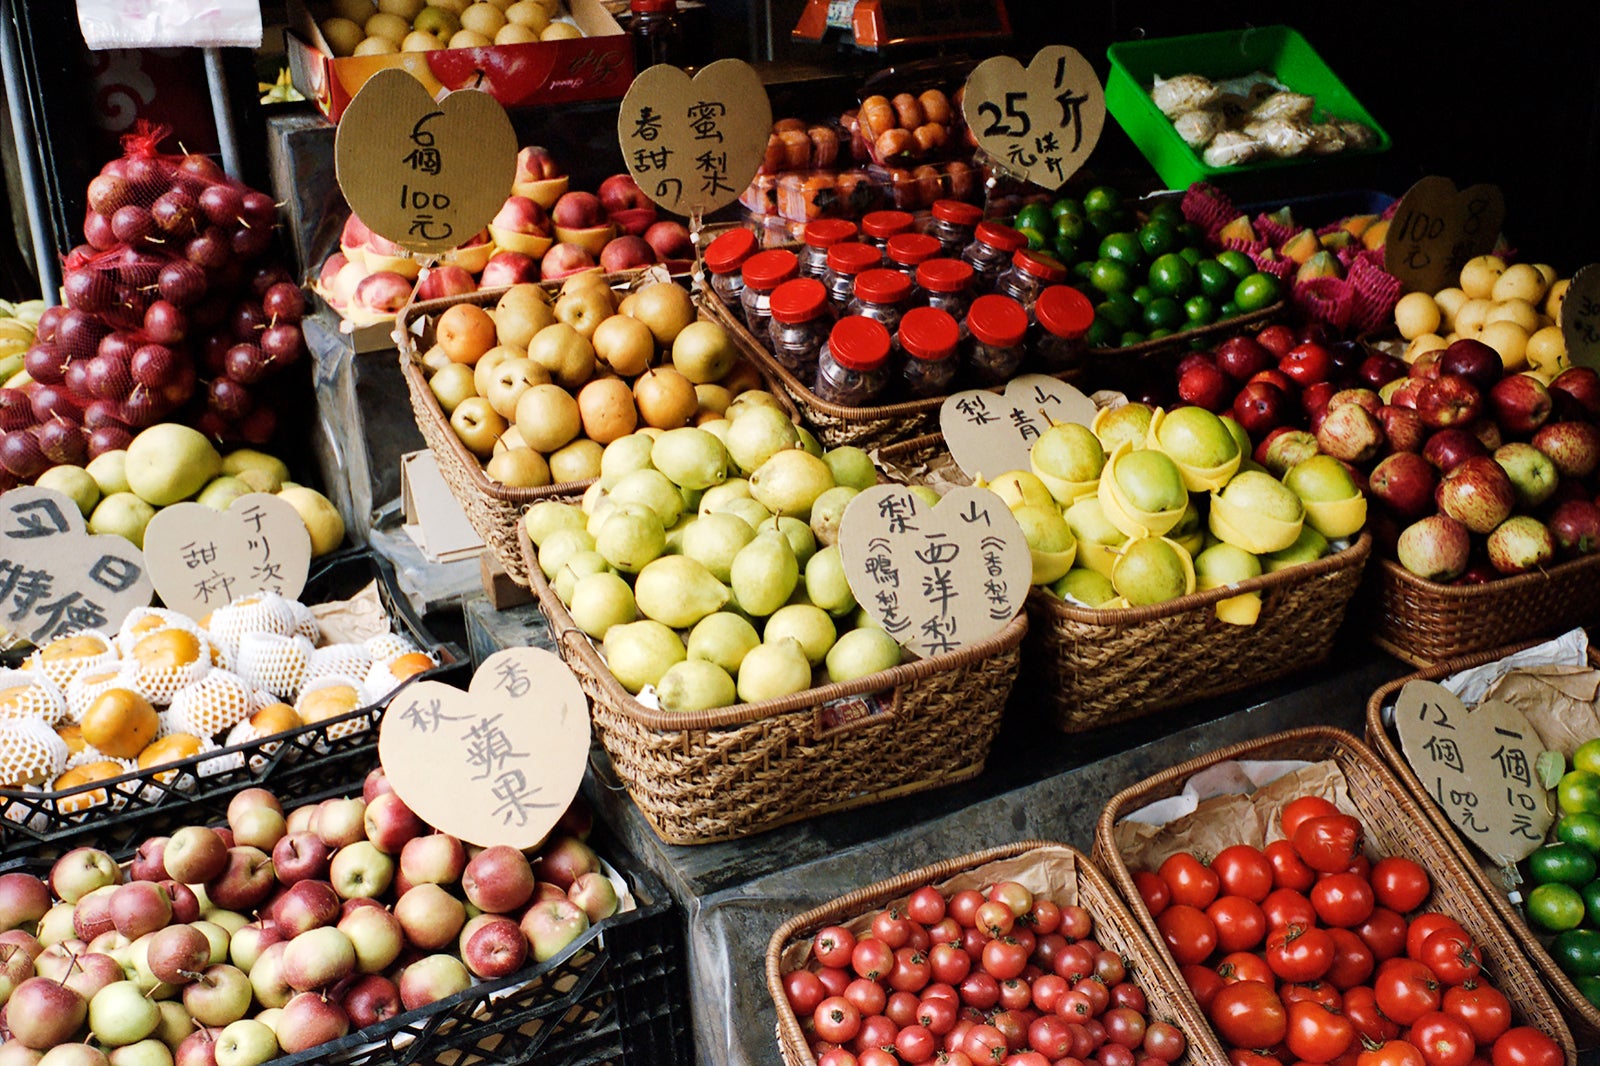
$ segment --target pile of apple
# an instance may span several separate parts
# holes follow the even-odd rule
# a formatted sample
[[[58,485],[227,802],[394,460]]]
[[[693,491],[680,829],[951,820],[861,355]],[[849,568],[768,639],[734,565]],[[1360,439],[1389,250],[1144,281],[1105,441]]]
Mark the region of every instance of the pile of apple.
[[[551,837],[533,859],[506,845],[477,849],[427,827],[393,792],[379,770],[369,777],[361,797],[327,800],[285,813],[277,797],[259,788],[235,795],[224,827],[189,826],[143,843],[125,869],[97,848],[75,848],[53,863],[47,879],[16,871],[0,876],[0,939],[6,946],[0,973],[5,1002],[0,1061],[62,1066],[252,1066],[316,1047],[378,1023],[552,958],[618,906],[617,890],[584,840],[591,819],[576,807],[563,818],[566,835]]]
[[[422,357],[430,388],[463,444],[482,461],[489,478],[509,486],[534,487],[593,479],[600,475],[602,447],[643,427],[664,431],[720,416],[737,393],[760,385],[758,372],[739,356],[731,336],[717,323],[699,319],[689,291],[671,282],[649,282],[620,298],[597,270],[569,276],[555,296],[543,286],[523,282],[506,291],[491,311],[467,302],[453,305],[436,318],[435,343]]]
[[[330,6],[334,14],[318,22],[320,31],[335,57],[389,55],[404,52],[425,52],[448,48],[477,48],[569,39],[583,36],[574,22],[557,20],[563,9],[558,0],[375,0],[334,0]]]
[[[763,391],[743,392],[720,418],[658,434],[647,430],[621,438],[605,448],[599,478],[578,504],[542,500],[525,513],[524,527],[538,550],[538,564],[579,629],[598,642],[609,669],[631,694],[651,688],[657,705],[667,711],[695,711],[782,697],[814,687],[818,677],[838,683],[893,668],[902,658],[898,643],[856,607],[837,544],[839,523],[850,500],[879,479],[871,457],[859,448],[845,446],[826,452]],[[938,494],[922,486],[929,504]]]
[[[680,221],[659,219],[656,208],[627,173],[605,178],[597,193],[568,190],[569,179],[550,151],[533,145],[520,150],[510,196],[486,229],[424,271],[421,261],[369,228],[352,214],[341,232],[340,249],[323,263],[316,287],[330,305],[351,321],[374,321],[395,314],[412,299],[431,300],[540,280],[557,280],[597,266],[609,274],[663,263],[676,272],[685,271],[694,254],[688,231]]]
[[[1459,277],[1459,284],[1434,293],[1416,292],[1403,296],[1395,307],[1394,324],[1407,343],[1405,358],[1412,363],[1427,351],[1444,349],[1460,338],[1477,339],[1497,351],[1507,372],[1527,370],[1549,385],[1555,376],[1570,365],[1561,326],[1561,309],[1571,278],[1561,278],[1555,268],[1547,264],[1507,264],[1499,256],[1485,255],[1466,262]]]

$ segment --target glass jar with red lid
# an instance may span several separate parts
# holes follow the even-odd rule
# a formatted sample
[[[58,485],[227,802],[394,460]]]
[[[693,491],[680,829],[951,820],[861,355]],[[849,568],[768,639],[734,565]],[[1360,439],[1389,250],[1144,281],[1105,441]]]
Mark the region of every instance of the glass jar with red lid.
[[[885,268],[874,268],[862,272],[856,277],[853,296],[846,309],[846,315],[859,315],[879,321],[892,333],[898,329],[902,315],[911,308],[911,283],[909,278],[898,271]]]
[[[816,219],[806,224],[803,233],[803,246],[799,253],[799,277],[823,280],[826,274],[828,253],[835,245],[856,240],[859,230],[854,222],[844,219],[830,219]]]
[[[913,215],[908,212],[896,210],[881,210],[868,213],[862,217],[860,226],[863,241],[877,249],[881,256],[884,252],[889,239],[900,234],[911,232],[915,221]]]
[[[856,241],[840,243],[829,250],[827,272],[822,280],[829,292],[830,304],[836,316],[843,314],[853,295],[856,277],[863,271],[880,267],[882,261],[880,252],[869,245]]]
[[[1023,249],[1014,253],[1011,266],[1001,275],[995,286],[994,292],[1014,298],[1026,308],[1030,308],[1043,290],[1048,286],[1064,284],[1067,278],[1067,270],[1057,259],[1043,252]]]
[[[1087,346],[1084,339],[1095,318],[1093,306],[1089,298],[1075,288],[1064,285],[1050,285],[1042,291],[1032,308],[1034,326],[1030,332],[1032,339],[1030,346],[1039,369],[1046,373],[1057,373],[1075,368],[1081,364]]]
[[[991,292],[1002,274],[1011,263],[1016,252],[1027,247],[1027,238],[1015,229],[993,221],[985,221],[978,224],[973,240],[962,253],[962,259],[972,266],[977,276],[976,287],[981,292]]]
[[[758,250],[757,234],[746,228],[740,227],[719,235],[706,246],[704,260],[713,291],[730,308],[739,306],[744,284],[741,269],[746,260]]]
[[[942,247],[936,239],[926,234],[909,232],[893,236],[886,243],[885,266],[906,275],[915,284],[916,269],[919,265],[942,254]]]
[[[932,219],[926,233],[939,241],[946,256],[958,256],[974,238],[976,228],[983,219],[982,208],[957,200],[943,199],[934,202],[930,208]]]
[[[858,316],[848,316],[836,321],[820,354],[814,392],[823,401],[843,406],[867,406],[877,399],[889,384],[891,373],[889,358],[892,337],[879,321]]]
[[[797,276],[798,262],[795,253],[782,249],[773,249],[755,253],[746,260],[742,268],[744,288],[740,298],[747,327],[758,338],[767,337],[770,317],[770,296],[779,285]]]
[[[827,312],[827,292],[821,282],[813,278],[795,278],[780,285],[771,295],[769,339],[775,360],[802,382],[809,383],[815,376],[820,351],[828,336],[832,325],[832,318]]]
[[[925,261],[917,267],[916,284],[924,295],[928,306],[945,311],[960,323],[964,320],[975,296],[974,287],[975,274],[971,266],[962,260],[953,258],[936,258]]]
[[[996,294],[979,296],[974,302],[965,320],[970,336],[965,360],[975,380],[984,385],[1001,385],[1013,378],[1023,362],[1026,352],[1025,340],[1029,324],[1028,312],[1012,297]]]
[[[897,336],[898,347],[906,356],[901,370],[902,380],[908,394],[916,398],[946,395],[952,390],[960,364],[959,354],[960,332],[957,320],[945,311],[929,307],[917,307],[907,312],[903,317]]]

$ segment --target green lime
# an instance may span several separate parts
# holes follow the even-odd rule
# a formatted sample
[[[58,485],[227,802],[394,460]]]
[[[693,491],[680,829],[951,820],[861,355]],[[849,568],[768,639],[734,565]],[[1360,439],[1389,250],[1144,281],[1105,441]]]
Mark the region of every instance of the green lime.
[[[1150,221],[1162,221],[1175,228],[1184,225],[1186,221],[1178,204],[1170,200],[1166,200],[1157,204],[1149,210],[1148,217]]]
[[[1217,253],[1215,259],[1221,265],[1236,279],[1242,279],[1253,272],[1255,268],[1251,259],[1243,253],[1234,249],[1227,249]]]
[[[1578,812],[1600,813],[1600,774],[1582,770],[1573,770],[1562,777],[1556,788],[1558,807],[1563,814]]]
[[[1083,199],[1084,208],[1089,212],[1116,212],[1122,207],[1122,196],[1117,189],[1107,186],[1098,186],[1088,190]]]
[[[1057,258],[1065,264],[1074,262],[1078,255],[1078,248],[1074,240],[1068,237],[1057,235],[1053,241],[1052,248]]]
[[[1154,258],[1175,250],[1177,246],[1176,232],[1173,226],[1158,220],[1151,220],[1139,229],[1137,236],[1145,255]]]
[[[1159,257],[1152,263],[1148,273],[1149,283],[1158,294],[1166,296],[1176,296],[1185,294],[1193,288],[1195,280],[1194,268],[1178,254],[1169,253]]]
[[[1551,883],[1538,885],[1528,895],[1526,905],[1528,918],[1537,927],[1548,932],[1557,933],[1578,928],[1583,922],[1585,915],[1584,899],[1572,885]]]
[[[1049,207],[1043,202],[1034,202],[1026,205],[1019,210],[1013,224],[1015,228],[1020,229],[1031,228],[1042,232],[1053,228],[1053,220]]]
[[[1584,847],[1588,851],[1600,858],[1600,814],[1592,812],[1575,812],[1561,818],[1556,824],[1556,836],[1559,841]]]
[[[1230,272],[1214,259],[1203,259],[1194,265],[1197,280],[1201,293],[1215,300],[1227,299],[1237,281]]]
[[[1215,302],[1204,294],[1198,294],[1188,298],[1183,305],[1184,315],[1190,325],[1195,326],[1209,325],[1216,320],[1217,310]]]
[[[1600,977],[1579,975],[1572,979],[1574,984],[1583,996],[1592,1004],[1600,1007]]]
[[[1122,229],[1119,218],[1111,212],[1089,210],[1084,214],[1090,228],[1093,232],[1102,236]]]
[[[1170,331],[1183,324],[1185,320],[1183,307],[1177,300],[1169,296],[1159,296],[1146,305],[1142,316],[1145,326],[1151,331],[1164,329]]]
[[[1145,335],[1137,331],[1129,330],[1122,333],[1117,347],[1128,347],[1142,343],[1146,339]]]
[[[1096,323],[1105,323],[1119,331],[1123,330],[1129,327],[1133,321],[1133,317],[1124,306],[1111,303],[1109,299],[1096,305],[1094,309]]]
[[[1572,764],[1575,769],[1582,770],[1593,773],[1600,773],[1600,737],[1586,741],[1575,750],[1572,757]]]
[[[1104,293],[1128,291],[1133,285],[1133,274],[1128,265],[1114,259],[1102,258],[1095,261],[1090,269],[1089,280],[1093,287]]]
[[[1138,286],[1131,292],[1131,298],[1141,309],[1149,304],[1158,295],[1148,284]]]
[[[1199,247],[1192,245],[1187,245],[1177,250],[1177,254],[1192,267],[1197,266],[1205,257],[1204,253]]]
[[[1135,300],[1133,296],[1125,292],[1114,292],[1105,295],[1105,302],[1116,308],[1131,322],[1137,318],[1142,312],[1142,304]]]
[[[1263,273],[1254,273],[1247,276],[1240,281],[1234,291],[1234,299],[1241,311],[1246,313],[1262,309],[1276,303],[1279,298],[1279,285],[1277,279],[1271,275]]]
[[[1230,299],[1221,304],[1218,310],[1219,320],[1222,320],[1238,316],[1241,312],[1237,303]]]
[[[1099,318],[1097,313],[1096,320],[1085,333],[1084,338],[1085,344],[1091,348],[1102,348],[1115,347],[1120,328],[1105,320]]]
[[[1557,843],[1547,845],[1534,852],[1528,859],[1530,875],[1535,884],[1559,883],[1576,887],[1585,885],[1595,879],[1597,868],[1595,856],[1584,848],[1574,844]]]
[[[1123,232],[1107,234],[1100,243],[1098,251],[1100,259],[1112,259],[1132,265],[1138,265],[1142,258],[1142,251],[1137,238],[1134,234]]]
[[[1575,929],[1564,932],[1557,936],[1551,946],[1551,953],[1560,968],[1570,976],[1600,976],[1600,933],[1590,929]]]
[[[1029,250],[1039,251],[1046,249],[1046,243],[1043,231],[1030,226],[1020,226],[1016,229],[1027,239]]]
[[[1076,242],[1083,241],[1091,233],[1087,222],[1082,214],[1070,212],[1055,216],[1055,231],[1058,236],[1068,238]]]
[[[1592,926],[1600,925],[1600,881],[1594,881],[1584,886],[1580,893],[1584,902],[1589,923]]]
[[[1097,260],[1090,258],[1080,258],[1071,266],[1070,272],[1074,278],[1088,284],[1092,284],[1093,268]]]
[[[1186,245],[1200,247],[1204,242],[1204,234],[1196,224],[1186,221],[1178,226],[1178,238]]]
[[[1060,197],[1051,204],[1050,211],[1051,215],[1058,219],[1067,214],[1082,216],[1084,211],[1081,201],[1070,197]]]
[[[1164,327],[1149,330],[1146,336],[1146,340],[1157,340],[1172,335],[1174,330]]]

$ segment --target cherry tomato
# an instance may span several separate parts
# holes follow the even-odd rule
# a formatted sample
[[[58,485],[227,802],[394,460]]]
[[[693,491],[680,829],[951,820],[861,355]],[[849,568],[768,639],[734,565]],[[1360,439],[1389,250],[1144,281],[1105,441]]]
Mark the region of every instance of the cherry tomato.
[[[1002,1009],[1015,1011],[1031,1008],[1032,1004],[1031,988],[1027,982],[1020,978],[1011,978],[999,982],[1000,990],[1000,999],[999,1004]]]
[[[931,948],[928,957],[931,978],[936,981],[954,985],[965,979],[972,967],[972,959],[961,947],[947,943],[936,943]]]
[[[1028,1044],[1031,1049],[1041,1053],[1051,1060],[1066,1058],[1072,1052],[1073,1040],[1069,1020],[1047,1013],[1032,1021],[1029,1026]]]
[[[909,1025],[901,1028],[895,1039],[894,1048],[905,1062],[916,1063],[926,1062],[932,1059],[937,1048],[936,1035],[922,1025]]]
[[[1227,895],[1218,898],[1205,912],[1216,927],[1218,947],[1225,952],[1249,950],[1261,944],[1266,932],[1266,918],[1260,906],[1243,896]]]
[[[962,1003],[984,1011],[994,1008],[999,999],[999,986],[997,981],[986,973],[979,971],[969,975],[958,987]]]
[[[1258,904],[1274,887],[1273,865],[1261,851],[1243,844],[1226,847],[1211,862],[1211,869],[1218,877],[1222,894],[1240,896]]]
[[[1231,1048],[1226,1052],[1231,1066],[1282,1066],[1279,1059],[1269,1054],[1238,1048]]]
[[[911,936],[911,924],[895,911],[887,910],[874,915],[871,925],[873,937],[884,942],[893,950],[897,950],[905,946]]]
[[[1453,930],[1465,936],[1464,931],[1457,920],[1450,916],[1435,912],[1429,912],[1414,919],[1408,924],[1405,940],[1406,956],[1414,960],[1420,960],[1423,944],[1433,933],[1442,929]]]
[[[1375,969],[1376,961],[1373,952],[1359,936],[1347,929],[1335,928],[1328,931],[1335,948],[1333,961],[1324,979],[1342,992],[1367,981]]]
[[[1224,982],[1230,984],[1242,981],[1258,981],[1269,984],[1276,984],[1276,976],[1261,955],[1246,951],[1239,951],[1225,956],[1218,962],[1215,971]]]
[[[862,1019],[858,1008],[845,997],[834,996],[821,1001],[813,1015],[813,1025],[819,1037],[829,1042],[842,1044],[855,1038],[860,1029]]]
[[[957,1022],[957,1009],[953,1002],[943,999],[931,999],[925,998],[918,1003],[916,1010],[916,1022],[937,1036],[941,1036],[951,1031]]]
[[[1256,1048],[1271,1047],[1284,1039],[1287,1029],[1287,1011],[1272,987],[1262,982],[1246,981],[1226,986],[1213,997],[1209,1010],[1209,1016],[1218,1032],[1226,1042],[1239,1047]]]
[[[841,995],[850,982],[855,979],[853,974],[850,970],[837,967],[824,967],[818,971],[818,977],[830,996]]]
[[[1285,805],[1280,812],[1280,821],[1284,837],[1292,839],[1299,825],[1310,818],[1315,817],[1338,814],[1338,808],[1331,802],[1319,796],[1302,796]]]
[[[1101,951],[1095,955],[1093,977],[1109,988],[1116,986],[1126,978],[1127,972],[1126,964],[1119,954],[1109,951]]]
[[[1427,1066],[1426,1061],[1419,1050],[1404,1040],[1392,1039],[1382,1044],[1364,1051],[1357,1058],[1357,1066]]]
[[[1377,963],[1404,953],[1406,944],[1407,923],[1401,915],[1383,906],[1377,906],[1370,917],[1355,929],[1356,934],[1363,940],[1372,952]]]
[[[1363,854],[1358,854],[1342,872],[1356,875],[1370,882],[1372,866],[1371,861]]]
[[[1130,981],[1124,981],[1112,986],[1109,991],[1111,1006],[1127,1008],[1143,1013],[1147,1013],[1148,1003],[1145,994],[1138,986]]]
[[[900,1028],[884,1014],[863,1017],[860,1030],[852,1046],[859,1055],[870,1049],[882,1049],[892,1046]]]
[[[1148,1024],[1142,1049],[1148,1057],[1169,1063],[1174,1062],[1183,1055],[1187,1045],[1183,1032],[1175,1025],[1161,1020]]]
[[[857,937],[847,929],[841,926],[829,926],[818,931],[813,943],[813,955],[823,967],[849,968]]]
[[[955,893],[947,903],[947,914],[955,918],[958,923],[966,929],[975,926],[977,908],[985,902],[983,896],[975,890],[968,889]]]
[[[1027,1032],[1027,1022],[1017,1011],[1003,1010],[991,1017],[990,1023],[1004,1035],[1009,1050],[1017,1051],[1026,1046]]]
[[[1307,866],[1320,873],[1332,873],[1342,871],[1351,865],[1360,849],[1362,837],[1362,826],[1356,818],[1343,814],[1330,814],[1308,818],[1299,824],[1291,838],[1295,849]]]
[[[1332,964],[1335,948],[1332,940],[1327,931],[1314,927],[1292,925],[1285,928],[1276,929],[1268,938],[1265,951],[1266,962],[1274,974],[1285,981],[1304,982],[1317,980],[1327,973]]]
[[[998,900],[990,900],[979,906],[975,914],[975,927],[987,936],[995,938],[1008,936],[1015,924],[1016,917],[1010,906]]]
[[[895,991],[889,995],[884,1012],[897,1026],[902,1027],[918,1024],[917,1012],[919,1001],[917,995],[904,991]]]
[[[1094,956],[1084,944],[1078,943],[1067,947],[1059,952],[1053,967],[1055,973],[1073,983],[1093,973]]]
[[[1055,1013],[1075,1022],[1085,1021],[1093,1017],[1092,1003],[1084,993],[1072,990],[1068,990],[1057,997],[1055,1009]]]
[[[840,1048],[834,1048],[823,1053],[818,1059],[818,1066],[859,1066],[859,1061],[853,1052]]]
[[[1465,932],[1444,928],[1431,933],[1422,943],[1419,960],[1431,968],[1439,979],[1446,985],[1458,985],[1477,976],[1482,969],[1482,952]]]
[[[1289,1004],[1287,1008],[1287,1030],[1285,1041],[1290,1051],[1300,1060],[1316,1063],[1327,1063],[1348,1051],[1356,1039],[1353,1025],[1349,1019],[1331,1011],[1321,1004],[1303,1001]]]
[[[887,1002],[887,994],[883,987],[875,981],[862,978],[858,978],[850,983],[844,991],[844,998],[857,1007],[864,1019],[880,1013],[885,1009]]]
[[[1060,907],[1062,917],[1059,931],[1070,941],[1084,940],[1090,937],[1093,926],[1093,916],[1083,907],[1070,905]]]
[[[1468,1066],[1475,1053],[1475,1042],[1471,1032],[1460,1020],[1440,1011],[1430,1011],[1417,1020],[1412,1026],[1407,1039],[1421,1052],[1428,1066]]]
[[[1345,1016],[1350,1019],[1359,1037],[1376,1042],[1396,1039],[1400,1033],[1400,1026],[1382,1014],[1377,1005],[1375,995],[1371,987],[1359,985],[1344,994],[1342,1008]]]
[[[1202,1011],[1206,1011],[1217,991],[1224,987],[1224,979],[1213,969],[1198,965],[1185,965],[1180,968],[1180,973]]]
[[[998,981],[1004,981],[1018,977],[1026,966],[1028,954],[1016,940],[1008,937],[1000,939],[991,940],[984,946],[981,963],[984,970]]]
[[[1158,928],[1174,958],[1180,965],[1203,962],[1217,946],[1216,927],[1205,912],[1192,905],[1174,904],[1166,909],[1156,920]]]
[[[946,901],[939,891],[931,886],[924,886],[911,894],[906,903],[906,914],[909,919],[924,926],[934,926],[946,916]]]
[[[1372,869],[1372,887],[1379,905],[1402,914],[1409,913],[1421,905],[1431,890],[1431,881],[1426,869],[1412,860],[1397,856],[1389,856],[1380,860]]]
[[[1424,1014],[1438,1009],[1442,999],[1441,987],[1432,971],[1422,963],[1407,959],[1390,959],[1379,968],[1373,988],[1377,1004],[1384,1015],[1403,1026],[1409,1026]]]
[[[1493,1043],[1491,1054],[1493,1066],[1557,1066],[1564,1062],[1565,1056],[1559,1044],[1541,1031],[1528,1027],[1518,1027],[1509,1030]]]
[[[1027,924],[1038,937],[1054,934],[1060,927],[1063,919],[1062,911],[1059,905],[1047,899],[1036,899],[1030,912]]]
[[[815,973],[809,970],[799,969],[784,975],[783,980],[786,996],[790,1007],[798,1017],[805,1017],[814,1013],[817,1007],[827,995],[827,990]]]
[[[1342,997],[1339,991],[1324,980],[1314,982],[1285,984],[1278,987],[1279,995],[1286,1007],[1295,1002],[1309,1002],[1318,1004],[1332,1011],[1339,1012],[1342,1007]]]
[[[1343,928],[1352,928],[1360,925],[1370,917],[1375,905],[1374,891],[1370,883],[1356,874],[1342,872],[1329,875],[1318,880],[1311,890],[1309,897],[1320,919],[1325,925]]]
[[[874,1046],[862,1050],[857,1059],[858,1066],[898,1066],[898,1061],[894,1054],[879,1047]]]
[[[1072,990],[1087,997],[1090,1003],[1092,1016],[1097,1019],[1109,1005],[1109,990],[1096,978],[1091,977],[1082,979],[1074,985]]]
[[[873,938],[858,941],[851,958],[851,966],[858,977],[873,980],[887,976],[894,966],[894,951],[885,941]]]
[[[1269,932],[1292,925],[1311,926],[1316,923],[1316,911],[1308,898],[1297,891],[1290,889],[1276,889],[1261,904]]]
[[[1169,857],[1160,865],[1159,874],[1170,888],[1172,904],[1182,904],[1203,910],[1211,904],[1217,896],[1220,884],[1218,875],[1188,852],[1180,852]]]
[[[1316,878],[1316,873],[1303,862],[1289,840],[1279,840],[1265,846],[1262,852],[1272,865],[1274,887],[1280,889],[1291,889],[1298,892],[1305,892],[1311,888]]]
[[[1133,1050],[1142,1046],[1145,1036],[1147,1025],[1145,1018],[1140,1012],[1124,1007],[1115,1007],[1106,1011],[1100,1020],[1106,1029],[1108,1042]]]
[[[1032,909],[1034,898],[1031,891],[1016,881],[1003,881],[992,885],[987,895],[988,900],[1006,903],[1015,917],[1020,918]]]
[[[1509,1001],[1503,993],[1489,985],[1471,980],[1445,990],[1442,1002],[1442,1011],[1457,1018],[1465,1024],[1478,1044],[1490,1045],[1510,1028],[1512,1019]]]

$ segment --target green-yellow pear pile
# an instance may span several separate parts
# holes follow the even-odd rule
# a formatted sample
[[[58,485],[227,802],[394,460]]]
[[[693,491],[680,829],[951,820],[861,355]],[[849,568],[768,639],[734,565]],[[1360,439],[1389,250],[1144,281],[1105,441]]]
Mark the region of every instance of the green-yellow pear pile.
[[[611,441],[598,459],[597,479],[578,504],[541,500],[524,513],[524,528],[537,550],[538,566],[580,630],[595,640],[617,681],[636,696],[650,687],[663,710],[688,713],[790,696],[819,685],[856,679],[900,665],[901,648],[888,634],[867,622],[851,593],[837,542],[841,517],[850,499],[879,480],[871,456],[857,447],[823,450],[814,437],[793,422],[769,392],[748,389],[732,399],[721,417],[673,429],[645,428]],[[1065,528],[1058,508],[1045,519]]]
[[[1009,471],[985,485],[1006,501],[1021,526],[1033,559],[1033,582],[1060,597],[1094,609],[1151,606],[1199,591],[1222,588],[1320,558],[1361,531],[1366,521],[1366,499],[1349,471],[1333,458],[1319,454],[1290,468],[1279,481],[1250,459],[1248,437],[1238,423],[1195,406],[1166,410],[1130,403],[1098,412],[1092,427],[1058,422],[1042,434],[1030,450],[1030,471]],[[1247,592],[1217,602],[1217,617],[1230,624],[1253,625],[1262,606],[1258,592]]]

